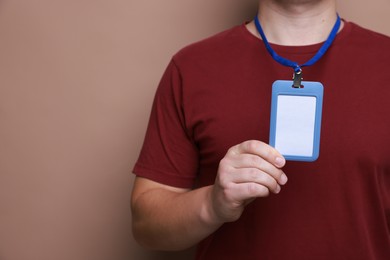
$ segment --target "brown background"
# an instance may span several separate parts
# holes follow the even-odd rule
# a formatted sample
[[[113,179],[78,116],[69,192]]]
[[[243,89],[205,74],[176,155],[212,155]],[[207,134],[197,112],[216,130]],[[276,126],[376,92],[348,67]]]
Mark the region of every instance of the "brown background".
[[[68,1],[50,0],[2,0],[0,4],[0,260],[70,260],[183,259],[189,252],[174,255],[166,253],[149,252],[138,247],[131,236],[129,201],[133,177],[130,173],[141,146],[154,92],[162,73],[172,54],[185,45],[249,19],[255,12],[255,0],[238,1],[234,0],[194,1],[170,0],[166,1],[124,0],[72,0]],[[367,0],[344,0],[339,2],[341,16],[386,34],[390,35],[390,0]]]

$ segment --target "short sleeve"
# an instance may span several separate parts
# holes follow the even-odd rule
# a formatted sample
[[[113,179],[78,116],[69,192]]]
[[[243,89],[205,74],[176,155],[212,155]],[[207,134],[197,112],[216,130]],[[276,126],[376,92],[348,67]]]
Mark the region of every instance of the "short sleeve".
[[[182,80],[179,70],[173,60],[169,64],[164,73],[156,92],[144,142],[138,159],[134,167],[133,172],[138,176],[146,178],[166,185],[183,188],[191,188],[193,187],[198,169],[198,152],[196,147],[186,128],[185,119],[185,113],[182,100],[183,99]]]

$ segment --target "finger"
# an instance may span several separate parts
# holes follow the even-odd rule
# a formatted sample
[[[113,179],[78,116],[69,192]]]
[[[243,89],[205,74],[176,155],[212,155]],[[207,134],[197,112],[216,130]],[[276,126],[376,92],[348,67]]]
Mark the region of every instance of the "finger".
[[[232,174],[232,182],[236,184],[245,183],[249,183],[251,182],[259,184],[266,187],[272,192],[276,194],[280,192],[281,188],[275,178],[274,178],[268,174],[258,169],[254,168],[243,168],[241,169],[236,169]]]
[[[229,189],[230,194],[226,194],[234,201],[240,202],[249,200],[258,197],[265,197],[269,196],[270,192],[270,190],[266,187],[262,185],[255,183],[252,182],[248,183],[241,183],[234,185],[232,185],[231,189]]]
[[[282,170],[276,167],[272,164],[260,157],[256,155],[250,154],[238,154],[235,159],[231,161],[231,166],[235,167],[236,169],[245,168],[254,168],[269,175],[276,180],[279,184],[284,185],[287,181],[287,177]]]
[[[229,151],[230,153],[237,154],[253,154],[258,156],[264,159],[275,166],[279,168],[282,168],[285,164],[285,160],[283,156],[274,148],[267,144],[263,142],[255,140],[249,140],[251,141],[246,141],[240,144],[233,147]]]

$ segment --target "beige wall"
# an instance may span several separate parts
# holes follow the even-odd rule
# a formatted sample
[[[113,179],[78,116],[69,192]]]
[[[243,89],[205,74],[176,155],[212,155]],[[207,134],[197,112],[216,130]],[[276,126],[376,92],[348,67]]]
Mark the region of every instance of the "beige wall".
[[[141,145],[155,88],[171,55],[184,45],[251,18],[256,0],[238,1],[234,0],[194,1],[94,0],[70,1],[36,0],[5,0],[0,2],[0,260],[81,260],[174,259],[173,254],[151,253],[139,248],[131,237],[129,199],[133,177],[130,173]],[[341,15],[359,22],[365,26],[390,35],[389,18],[390,2],[386,0],[372,0],[369,7],[365,0],[344,0],[339,2]],[[176,259],[182,259],[190,253],[177,254]]]

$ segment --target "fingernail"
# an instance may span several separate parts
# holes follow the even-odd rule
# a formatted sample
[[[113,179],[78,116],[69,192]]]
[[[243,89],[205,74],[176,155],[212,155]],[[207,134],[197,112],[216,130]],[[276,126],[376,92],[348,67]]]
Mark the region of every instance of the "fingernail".
[[[286,175],[284,174],[282,174],[280,178],[280,184],[283,185],[287,183],[288,179]]]
[[[275,191],[276,194],[280,193],[281,189],[281,188],[278,184],[277,187]]]
[[[285,160],[282,158],[281,157],[277,157],[275,160],[276,167],[277,166],[281,167],[285,164]]]

